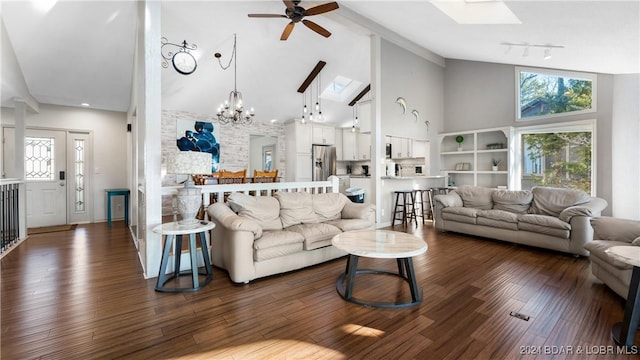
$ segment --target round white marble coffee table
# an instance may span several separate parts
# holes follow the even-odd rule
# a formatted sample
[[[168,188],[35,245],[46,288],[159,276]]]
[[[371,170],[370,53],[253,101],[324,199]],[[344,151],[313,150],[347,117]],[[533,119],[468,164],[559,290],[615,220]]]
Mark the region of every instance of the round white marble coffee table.
[[[636,332],[640,323],[640,247],[636,246],[614,246],[604,251],[610,256],[619,261],[633,266],[631,282],[630,283],[625,308],[623,321],[615,324],[611,331],[611,336],[617,345],[629,347],[633,346]]]
[[[332,245],[349,253],[345,272],[337,279],[336,288],[338,292],[345,300],[368,307],[389,308],[398,308],[418,305],[422,300],[422,294],[416,280],[412,257],[425,253],[428,247],[424,241],[416,236],[401,232],[382,230],[369,230],[365,231],[350,231],[336,235],[332,240]],[[355,279],[358,274],[379,274],[397,276],[408,282],[411,294],[411,300],[392,302],[375,302],[358,299],[353,297],[353,290]],[[398,273],[388,271],[369,269],[357,269],[358,259],[361,257],[396,259],[398,268]]]

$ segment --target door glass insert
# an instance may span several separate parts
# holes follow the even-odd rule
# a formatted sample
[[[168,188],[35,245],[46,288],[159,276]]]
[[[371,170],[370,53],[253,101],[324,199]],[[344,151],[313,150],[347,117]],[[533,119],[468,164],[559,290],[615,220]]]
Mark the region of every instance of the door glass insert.
[[[53,171],[54,167],[54,138],[32,137],[26,137],[25,142],[25,176],[26,180],[45,180],[47,181],[54,180],[54,175]]]
[[[79,139],[74,140],[75,166],[75,211],[85,211],[85,181],[84,183],[85,175],[84,171],[85,167],[85,140]]]

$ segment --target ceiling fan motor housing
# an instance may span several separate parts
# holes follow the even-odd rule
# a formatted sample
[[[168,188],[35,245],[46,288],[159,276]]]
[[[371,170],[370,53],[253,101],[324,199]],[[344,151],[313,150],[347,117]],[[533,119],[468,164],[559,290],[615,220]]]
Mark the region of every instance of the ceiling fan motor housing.
[[[305,9],[301,7],[296,5],[295,7],[291,8],[286,8],[285,13],[288,18],[294,22],[300,22],[305,15],[306,10]]]

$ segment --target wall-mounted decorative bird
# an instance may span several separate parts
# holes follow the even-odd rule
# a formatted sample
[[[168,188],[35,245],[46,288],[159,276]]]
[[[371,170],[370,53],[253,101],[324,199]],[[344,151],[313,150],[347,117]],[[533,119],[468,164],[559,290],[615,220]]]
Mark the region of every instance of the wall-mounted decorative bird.
[[[400,105],[402,109],[402,113],[403,115],[406,114],[406,110],[407,106],[406,101],[403,97],[399,97],[396,99],[396,103]]]

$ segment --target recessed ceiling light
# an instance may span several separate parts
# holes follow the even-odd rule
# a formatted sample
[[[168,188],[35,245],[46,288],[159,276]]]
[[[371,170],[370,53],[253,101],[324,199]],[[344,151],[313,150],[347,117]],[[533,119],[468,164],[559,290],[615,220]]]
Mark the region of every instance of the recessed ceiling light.
[[[91,104],[85,102],[81,104],[83,107],[89,107],[90,105]]]

